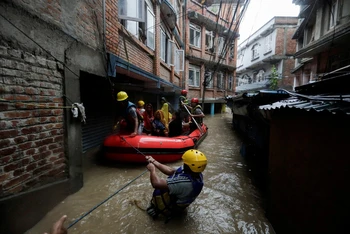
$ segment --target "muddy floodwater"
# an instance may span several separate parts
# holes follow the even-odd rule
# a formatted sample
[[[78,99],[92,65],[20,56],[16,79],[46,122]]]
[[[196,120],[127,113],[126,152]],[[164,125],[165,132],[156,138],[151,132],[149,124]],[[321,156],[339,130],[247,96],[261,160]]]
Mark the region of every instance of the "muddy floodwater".
[[[152,220],[143,209],[147,207],[153,190],[149,181],[149,172],[144,174],[69,229],[67,233],[179,233],[241,233],[248,234],[275,233],[265,215],[262,204],[262,199],[258,189],[252,183],[251,170],[239,153],[242,139],[231,129],[232,115],[226,113],[213,116],[207,115],[205,121],[209,128],[209,134],[198,148],[207,156],[208,164],[204,173],[204,189],[193,204],[189,207],[186,215],[174,218],[169,222],[165,224],[164,219]],[[141,174],[146,171],[145,165],[100,164],[101,163],[87,163],[84,174],[84,186],[77,192],[69,196],[52,210],[35,226],[25,233],[30,234],[40,234],[49,231],[51,224],[65,213],[68,217],[66,222],[67,226]],[[174,167],[180,166],[182,162],[167,164]]]

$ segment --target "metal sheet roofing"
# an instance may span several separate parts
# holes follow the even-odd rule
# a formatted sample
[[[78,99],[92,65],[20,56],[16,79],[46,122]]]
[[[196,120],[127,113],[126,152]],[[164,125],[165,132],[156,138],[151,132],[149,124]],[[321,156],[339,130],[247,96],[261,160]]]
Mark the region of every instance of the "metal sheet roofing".
[[[308,111],[313,110],[317,112],[327,111],[333,114],[344,113],[342,114],[350,115],[350,95],[341,95],[343,96],[335,95],[330,96],[322,95],[316,96],[310,96],[307,98],[302,98],[295,96],[270,104],[258,106],[260,110],[269,110],[280,109],[291,108],[302,109]]]

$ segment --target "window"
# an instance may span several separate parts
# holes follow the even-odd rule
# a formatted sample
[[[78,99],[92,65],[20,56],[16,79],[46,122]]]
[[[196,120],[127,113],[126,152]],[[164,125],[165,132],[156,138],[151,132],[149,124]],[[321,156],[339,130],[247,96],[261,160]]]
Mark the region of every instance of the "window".
[[[152,6],[150,5],[151,6],[147,7],[147,24],[145,25],[147,32],[147,45],[150,49],[154,50],[155,46],[155,16],[152,10],[151,9]]]
[[[259,57],[258,48],[258,44],[255,44],[252,48],[252,60],[255,59],[257,59]]]
[[[241,54],[238,56],[237,65],[238,67],[243,65],[243,54]]]
[[[162,30],[161,29],[161,33],[160,48],[161,46],[160,51],[160,57],[165,63],[166,59],[165,61],[166,55],[166,45],[167,37],[164,31]]]
[[[146,12],[146,18],[145,20],[141,22],[142,21],[136,22],[138,21],[134,19],[136,18],[128,17],[124,17],[125,19],[121,18],[121,22],[130,33],[136,37],[137,37],[151,49],[154,50],[155,46],[155,17],[153,11],[153,6],[149,0],[146,0],[147,5],[145,7],[144,4],[145,1],[142,1],[143,4],[140,4],[145,8],[144,12]],[[120,4],[125,5],[125,6],[127,10],[130,6],[133,10],[137,9],[136,4],[135,2],[135,6],[131,7],[130,3],[136,1],[134,0],[131,1],[119,1]]]
[[[223,56],[222,52],[223,52],[224,45],[225,39],[223,37],[219,37],[218,40],[218,51],[219,55]]]
[[[161,60],[171,66],[174,66],[174,52],[175,44],[169,37],[162,28],[161,30],[160,45],[160,56]]]
[[[144,0],[119,0],[118,3],[119,19],[131,20],[134,21],[143,22],[145,21],[144,16]]]
[[[190,65],[189,68],[189,74],[188,83],[190,86],[199,87],[200,85],[200,67],[194,65]]]
[[[264,75],[265,71],[264,70],[260,70],[258,73],[256,79],[257,77],[257,82],[264,81],[265,79]]]
[[[206,8],[215,14],[218,14],[220,8],[220,4],[213,4],[210,6]]]
[[[272,33],[270,34],[266,37],[265,38],[265,53],[272,51]]]
[[[167,47],[167,61],[168,65],[173,66],[174,66],[175,62],[174,60],[175,58],[175,53],[174,51],[176,47],[175,48],[175,44],[174,41],[170,40],[168,40]]]
[[[223,74],[221,73],[217,73],[217,88],[220,89],[224,89],[224,83]]]
[[[180,71],[184,71],[184,50],[182,50],[176,49],[175,52],[175,71],[179,72]]]
[[[337,0],[332,0],[331,3],[329,15],[329,28],[331,28],[335,26],[336,25],[337,17],[337,12],[338,14],[337,7]]]
[[[206,84],[206,88],[213,88],[213,79],[212,74],[214,74],[210,71],[207,71],[205,76],[204,77]]]
[[[232,59],[234,58],[235,51],[235,47],[234,43],[231,43],[230,46],[229,54],[229,58]]]
[[[201,48],[201,27],[191,24],[190,25],[190,45],[192,45],[196,47]]]
[[[232,90],[233,86],[233,77],[234,76],[230,75],[228,81],[228,90]]]
[[[206,35],[205,39],[206,47],[205,46],[206,51],[209,51],[213,53],[214,52],[214,48],[213,43],[214,39],[213,32],[211,31],[207,31],[206,29]]]
[[[125,26],[128,31],[133,35],[136,37],[138,37],[139,33],[139,22],[133,21],[131,21],[127,20],[126,22],[125,20]]]

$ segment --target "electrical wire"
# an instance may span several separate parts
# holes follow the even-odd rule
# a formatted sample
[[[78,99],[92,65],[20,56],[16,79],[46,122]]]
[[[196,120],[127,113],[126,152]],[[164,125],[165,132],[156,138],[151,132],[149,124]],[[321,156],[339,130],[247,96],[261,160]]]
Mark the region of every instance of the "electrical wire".
[[[225,55],[220,57],[215,67],[214,68],[214,75],[219,68],[219,64],[220,66],[221,60],[226,56],[228,49],[227,51],[228,46],[228,42],[232,41],[234,39],[235,33],[233,33],[231,36],[226,38],[225,43],[223,48],[224,54]],[[242,15],[244,14],[241,14],[239,19],[237,20],[236,25],[233,31],[234,32],[237,32],[237,30],[239,27],[240,23],[242,19]],[[231,28],[236,14],[238,9],[239,3],[240,5],[240,0],[239,1],[236,8],[235,13],[233,16],[230,27],[229,28],[229,32]],[[243,13],[247,7],[249,3],[249,0],[247,0],[244,4],[243,9]],[[208,83],[212,81],[213,77],[213,75],[212,75]],[[223,54],[222,52],[221,54]]]

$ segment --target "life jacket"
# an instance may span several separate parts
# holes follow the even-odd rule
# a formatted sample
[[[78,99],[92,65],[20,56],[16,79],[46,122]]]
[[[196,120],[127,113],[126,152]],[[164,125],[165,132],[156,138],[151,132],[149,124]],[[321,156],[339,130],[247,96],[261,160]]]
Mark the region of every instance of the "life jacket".
[[[123,114],[124,117],[127,122],[128,126],[128,129],[133,130],[134,128],[134,121],[132,117],[130,116],[129,111],[130,108],[134,107],[136,111],[137,117],[139,124],[143,122],[143,117],[138,109],[135,104],[129,101],[128,104],[128,105],[125,109],[124,113]]]
[[[201,173],[199,178],[192,178],[190,174],[184,174],[183,167],[179,167],[174,174],[168,177],[168,179],[180,176],[183,177],[187,177],[192,183],[193,188],[192,193],[184,202],[178,202],[176,196],[171,196],[167,190],[156,189],[154,190],[151,203],[154,207],[157,214],[162,214],[166,217],[170,217],[173,212],[185,210],[184,209],[188,206],[195,200],[200,193],[204,185],[203,181],[203,177]]]
[[[179,99],[179,105],[180,109],[186,110],[185,109],[181,104],[182,101],[183,103],[188,105],[188,99],[184,96],[180,96]]]
[[[195,114],[195,111],[199,108],[202,112],[202,108],[201,105],[198,105],[193,108],[192,109],[191,113],[194,114]],[[201,117],[194,117],[194,118],[198,124],[202,123],[203,122],[203,118]]]

